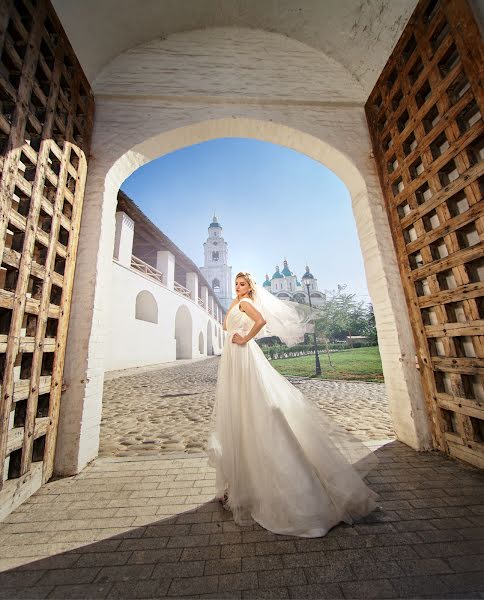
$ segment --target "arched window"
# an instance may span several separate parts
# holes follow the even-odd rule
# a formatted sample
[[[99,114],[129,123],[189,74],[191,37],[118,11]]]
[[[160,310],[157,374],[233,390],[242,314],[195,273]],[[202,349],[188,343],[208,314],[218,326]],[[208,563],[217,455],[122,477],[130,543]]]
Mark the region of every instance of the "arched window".
[[[220,292],[220,282],[216,277],[212,282],[212,287],[215,292]]]
[[[218,262],[219,260],[219,251],[212,251],[212,261],[214,262]]]
[[[144,290],[139,292],[136,298],[135,318],[140,320],[157,324],[158,322],[158,308],[156,300],[152,294],[148,291]]]
[[[202,332],[200,330],[199,337],[199,350],[200,354],[203,354],[205,349],[204,346],[204,337]]]

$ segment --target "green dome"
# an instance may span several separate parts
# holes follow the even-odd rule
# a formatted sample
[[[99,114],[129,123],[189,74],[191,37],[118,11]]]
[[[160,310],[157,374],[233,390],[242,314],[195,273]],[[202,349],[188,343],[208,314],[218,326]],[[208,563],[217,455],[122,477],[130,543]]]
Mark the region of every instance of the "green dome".
[[[306,266],[306,271],[302,277],[304,279],[314,279],[314,276],[310,273],[309,268],[310,267]]]
[[[269,279],[269,277],[266,273],[266,278],[263,284],[263,287],[271,287],[271,283]]]
[[[284,276],[280,273],[279,268],[279,266],[276,266],[276,270],[272,277],[272,279],[284,278]]]
[[[213,220],[209,226],[211,228],[221,228],[221,226],[218,222],[216,217],[214,214]]]
[[[294,274],[289,270],[287,260],[284,260],[284,267],[282,271],[282,274],[287,277],[287,276],[291,276]]]

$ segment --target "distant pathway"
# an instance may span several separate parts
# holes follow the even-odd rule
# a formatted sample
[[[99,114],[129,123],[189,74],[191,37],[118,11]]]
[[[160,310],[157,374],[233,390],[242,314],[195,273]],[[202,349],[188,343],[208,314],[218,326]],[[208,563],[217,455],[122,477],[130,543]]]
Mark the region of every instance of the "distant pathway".
[[[198,453],[203,451],[212,411],[219,358],[196,361],[150,368],[138,373],[130,371],[107,376],[104,388],[103,412],[100,456],[158,455],[176,452]],[[314,380],[294,377],[289,379],[323,410],[330,417],[364,440],[375,440],[394,438],[384,384],[355,382]]]

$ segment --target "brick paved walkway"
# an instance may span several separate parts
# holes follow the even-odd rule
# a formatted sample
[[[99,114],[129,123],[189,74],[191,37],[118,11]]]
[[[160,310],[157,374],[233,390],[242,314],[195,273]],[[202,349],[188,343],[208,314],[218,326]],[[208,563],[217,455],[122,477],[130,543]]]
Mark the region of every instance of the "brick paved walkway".
[[[338,525],[324,538],[306,539],[274,535],[257,526],[241,528],[232,523],[231,515],[213,501],[213,474],[203,454],[100,458],[76,477],[50,482],[0,524],[0,598],[156,598],[168,596],[206,598],[484,598],[484,473],[435,453],[419,454],[398,442],[390,441],[376,451],[382,463],[367,479],[380,496],[382,509],[354,526]]]

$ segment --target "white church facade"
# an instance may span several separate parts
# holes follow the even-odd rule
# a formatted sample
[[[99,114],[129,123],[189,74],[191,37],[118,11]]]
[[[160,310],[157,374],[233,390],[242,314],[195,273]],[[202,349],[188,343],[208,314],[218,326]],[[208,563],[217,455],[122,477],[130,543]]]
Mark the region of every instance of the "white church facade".
[[[204,244],[204,266],[200,268],[201,273],[210,284],[213,291],[217,296],[227,311],[232,301],[232,292],[233,288],[232,275],[232,267],[228,265],[228,245],[222,236],[223,230],[215,215],[208,229],[208,237]]]
[[[300,282],[294,272],[290,271],[286,258],[283,262],[283,268],[281,272],[278,265],[271,279],[266,273],[266,278],[263,284],[264,288],[283,300],[288,300],[300,303],[309,304],[309,295],[311,304],[315,306],[322,306],[325,302],[325,294],[318,289],[318,281],[310,271],[307,265],[306,270]]]

